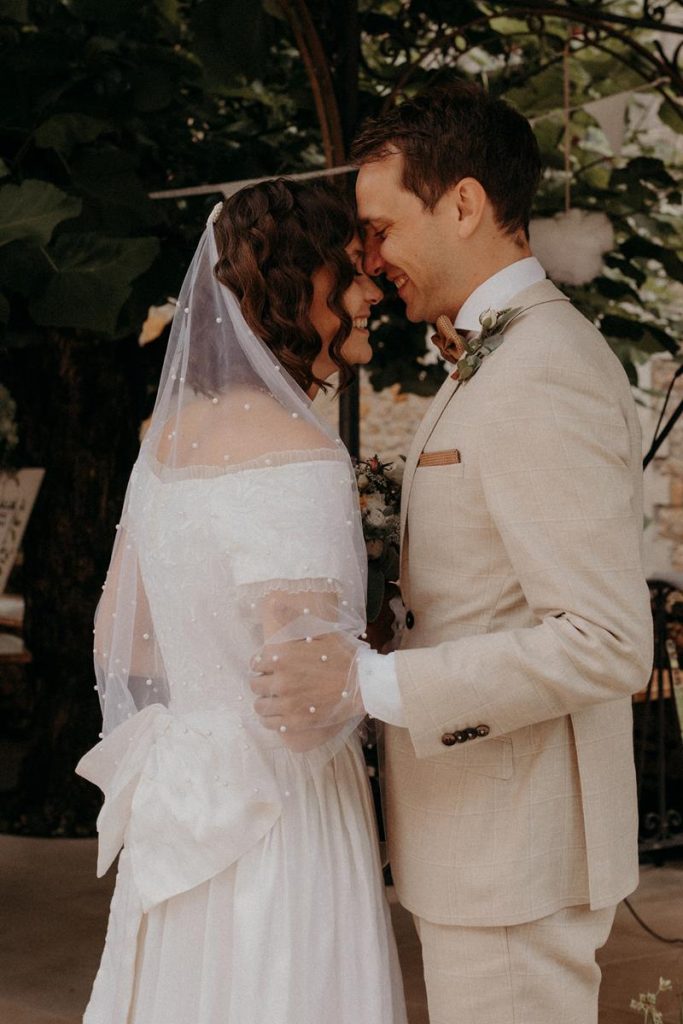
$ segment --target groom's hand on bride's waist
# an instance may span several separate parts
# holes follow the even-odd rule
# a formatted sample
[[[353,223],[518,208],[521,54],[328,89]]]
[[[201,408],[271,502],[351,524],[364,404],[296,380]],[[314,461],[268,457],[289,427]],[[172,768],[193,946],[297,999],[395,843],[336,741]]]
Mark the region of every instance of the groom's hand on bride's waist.
[[[365,711],[357,683],[354,663],[359,645],[344,634],[332,634],[275,645],[266,645],[251,662],[252,678],[251,687],[256,696],[254,707],[266,729],[283,732],[283,739],[287,732],[299,732],[341,724],[351,718],[364,715]]]

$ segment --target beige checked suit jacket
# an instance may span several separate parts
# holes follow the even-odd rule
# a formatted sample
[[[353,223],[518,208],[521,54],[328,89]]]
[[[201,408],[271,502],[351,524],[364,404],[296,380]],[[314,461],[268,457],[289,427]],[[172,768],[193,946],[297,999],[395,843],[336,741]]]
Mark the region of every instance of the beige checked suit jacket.
[[[403,494],[402,589],[414,620],[395,659],[408,728],[387,727],[385,738],[387,819],[392,870],[401,902],[419,916],[441,924],[509,925],[541,918],[567,905],[588,904],[595,909],[615,904],[637,886],[637,818],[630,695],[645,686],[652,662],[650,601],[641,563],[642,514],[641,437],[634,403],[624,371],[600,334],[551,283],[545,280],[518,294],[509,305],[525,308],[470,382],[458,385],[448,377],[417,432],[407,460]],[[416,466],[421,452],[459,451],[461,463]]]

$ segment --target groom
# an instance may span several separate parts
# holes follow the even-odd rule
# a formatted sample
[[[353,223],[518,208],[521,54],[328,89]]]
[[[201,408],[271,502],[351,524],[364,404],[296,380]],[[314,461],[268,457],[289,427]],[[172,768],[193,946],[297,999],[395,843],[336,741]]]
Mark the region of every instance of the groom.
[[[447,377],[420,426],[408,456],[403,489],[401,580],[407,627],[400,651],[384,656],[365,649],[358,656],[330,643],[324,673],[316,645],[298,645],[274,667],[268,725],[305,726],[306,704],[337,706],[350,671],[358,676],[357,697],[346,704],[386,721],[387,812],[391,862],[399,899],[413,914],[422,945],[431,1024],[547,1024],[596,1024],[600,974],[594,954],[609,936],[617,903],[638,885],[637,824],[630,696],[647,682],[651,663],[651,619],[641,560],[641,444],[636,411],[624,371],[600,334],[549,281],[528,247],[528,222],[541,170],[537,145],[527,120],[473,86],[455,84],[405,103],[367,125],[355,145],[359,215],[367,227],[367,271],[393,280],[411,321],[431,322],[446,314],[449,357],[455,362],[464,351],[450,324],[476,348],[482,313],[490,326],[504,310],[515,310],[471,375],[463,362]]]

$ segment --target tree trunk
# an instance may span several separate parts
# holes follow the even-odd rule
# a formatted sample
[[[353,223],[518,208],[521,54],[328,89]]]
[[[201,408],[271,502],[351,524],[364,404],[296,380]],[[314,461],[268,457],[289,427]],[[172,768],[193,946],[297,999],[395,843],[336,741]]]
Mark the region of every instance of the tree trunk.
[[[92,666],[92,619],[108,563],[129,472],[138,450],[137,435],[142,403],[139,349],[135,341],[103,342],[58,335],[43,346],[14,349],[0,358],[0,375],[17,401],[22,463],[45,467],[46,475],[24,539],[23,589],[26,600],[25,640],[34,657],[26,671],[33,696],[32,713],[24,734],[25,754],[16,791],[4,795],[0,812],[1,825],[9,830],[41,834],[82,834],[91,831],[100,802],[96,789],[74,775],[74,767],[82,753],[96,741],[101,722]]]

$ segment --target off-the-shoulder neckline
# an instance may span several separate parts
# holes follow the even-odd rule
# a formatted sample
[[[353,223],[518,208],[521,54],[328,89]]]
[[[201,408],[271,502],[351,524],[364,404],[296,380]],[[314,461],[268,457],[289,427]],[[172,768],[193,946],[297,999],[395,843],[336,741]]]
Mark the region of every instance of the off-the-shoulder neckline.
[[[340,446],[326,448],[289,450],[276,452],[267,452],[255,458],[232,464],[228,461],[219,466],[187,466],[178,468],[166,466],[149,452],[140,461],[146,463],[153,476],[164,482],[169,482],[194,479],[213,479],[235,475],[256,470],[269,470],[314,462],[340,462],[348,465],[349,457],[345,449]]]

